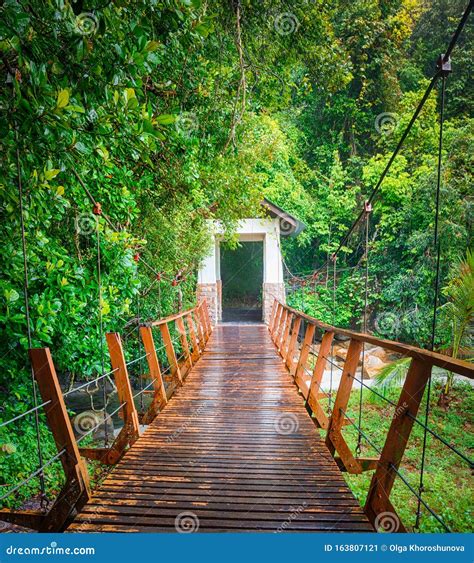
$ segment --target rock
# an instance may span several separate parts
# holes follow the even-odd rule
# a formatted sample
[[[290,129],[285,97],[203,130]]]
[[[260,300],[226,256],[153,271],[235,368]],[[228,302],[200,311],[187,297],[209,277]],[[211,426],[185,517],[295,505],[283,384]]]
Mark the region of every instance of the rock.
[[[388,362],[384,362],[378,357],[374,355],[366,355],[365,357],[363,369],[363,379],[371,379],[375,377],[382,369],[388,365]]]
[[[388,354],[385,349],[379,346],[376,346],[368,350],[369,354],[369,356],[373,356],[379,358],[382,362],[387,362],[389,358]]]
[[[344,346],[336,345],[334,345],[333,350],[333,355],[336,359],[344,362],[346,359],[348,351]]]

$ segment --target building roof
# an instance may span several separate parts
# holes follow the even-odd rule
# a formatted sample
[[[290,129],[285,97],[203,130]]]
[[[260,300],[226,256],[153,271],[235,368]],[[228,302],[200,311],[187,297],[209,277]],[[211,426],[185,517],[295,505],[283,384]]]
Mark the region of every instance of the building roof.
[[[280,234],[283,236],[296,236],[306,228],[306,225],[294,216],[283,209],[266,198],[260,204],[268,210],[270,217],[279,218],[280,228]]]

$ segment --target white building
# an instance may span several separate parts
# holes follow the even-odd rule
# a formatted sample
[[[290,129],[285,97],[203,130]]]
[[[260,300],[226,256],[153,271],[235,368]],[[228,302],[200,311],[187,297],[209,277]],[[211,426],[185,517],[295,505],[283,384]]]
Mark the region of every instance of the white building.
[[[268,323],[274,298],[285,301],[285,292],[280,241],[280,236],[296,236],[306,226],[293,216],[266,199],[262,203],[269,215],[264,218],[247,218],[240,221],[237,230],[238,240],[245,253],[246,243],[254,243],[250,259],[247,255],[246,261],[239,263],[237,254],[231,255],[237,251],[221,250],[222,230],[219,222],[213,220],[212,231],[213,242],[211,252],[202,263],[198,275],[198,298],[206,298],[213,323],[223,320],[263,320]],[[255,292],[250,296],[240,296],[245,300],[245,307],[225,309],[229,292],[236,294],[244,287],[252,286],[258,290],[258,298]],[[223,258],[223,253],[232,260]],[[261,272],[258,270],[261,263]]]

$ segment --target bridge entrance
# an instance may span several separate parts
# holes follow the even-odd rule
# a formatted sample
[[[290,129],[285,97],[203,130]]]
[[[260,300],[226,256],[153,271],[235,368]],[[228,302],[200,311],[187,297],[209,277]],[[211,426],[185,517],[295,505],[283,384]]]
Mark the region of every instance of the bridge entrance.
[[[220,254],[220,265],[222,289],[222,322],[262,322],[262,290],[264,266],[263,241],[252,241],[250,242],[241,242],[238,248],[233,249],[222,247]]]

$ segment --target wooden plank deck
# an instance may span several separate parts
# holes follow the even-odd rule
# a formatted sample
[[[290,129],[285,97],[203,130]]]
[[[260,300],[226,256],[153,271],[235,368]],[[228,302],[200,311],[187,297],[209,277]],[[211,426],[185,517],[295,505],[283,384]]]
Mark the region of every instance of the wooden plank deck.
[[[112,471],[101,487],[67,530],[73,532],[250,531],[328,531],[345,532],[374,531],[352,494],[303,405],[303,401],[276,351],[265,325],[224,325],[215,329],[204,354],[170,402]]]

